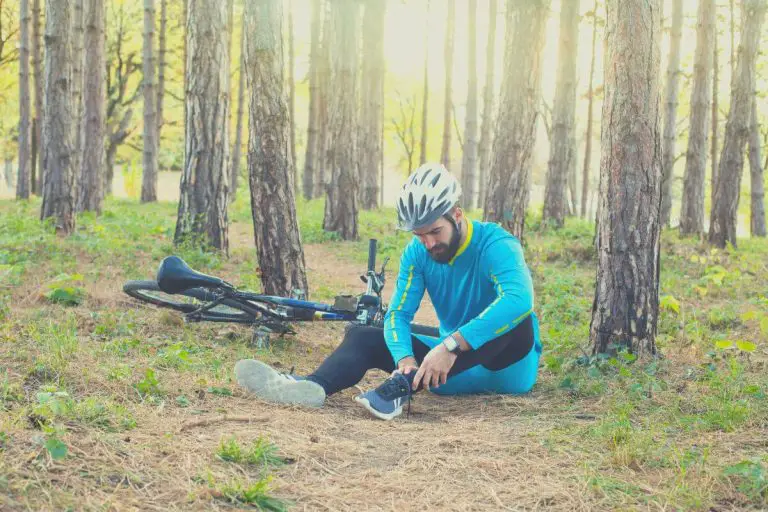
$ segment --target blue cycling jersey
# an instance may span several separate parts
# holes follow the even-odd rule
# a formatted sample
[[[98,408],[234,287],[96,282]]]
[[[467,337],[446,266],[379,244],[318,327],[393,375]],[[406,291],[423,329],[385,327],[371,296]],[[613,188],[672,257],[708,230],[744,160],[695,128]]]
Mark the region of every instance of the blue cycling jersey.
[[[466,239],[452,260],[447,264],[434,261],[422,243],[415,237],[402,253],[399,272],[389,309],[386,315],[384,333],[387,345],[395,362],[413,355],[410,325],[426,290],[439,318],[441,339],[458,331],[474,350],[512,329],[533,313],[534,294],[530,272],[525,262],[520,241],[497,224],[468,220]],[[539,353],[538,328],[536,324],[535,344]]]

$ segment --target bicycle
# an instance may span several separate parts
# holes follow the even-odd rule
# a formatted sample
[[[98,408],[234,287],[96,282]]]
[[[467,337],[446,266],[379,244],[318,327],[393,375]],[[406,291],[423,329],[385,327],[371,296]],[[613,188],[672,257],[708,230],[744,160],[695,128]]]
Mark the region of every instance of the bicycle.
[[[155,280],[131,280],[124,284],[123,291],[130,296],[143,302],[183,312],[185,322],[230,322],[250,325],[254,328],[253,339],[259,347],[269,344],[269,334],[283,335],[296,333],[291,324],[295,322],[322,321],[345,321],[352,325],[382,327],[387,305],[382,302],[381,294],[386,280],[385,271],[389,258],[385,258],[379,273],[375,271],[376,262],[377,240],[369,239],[368,269],[360,278],[366,285],[366,291],[359,295],[337,295],[333,304],[303,300],[300,295],[289,297],[265,295],[239,290],[233,285],[219,278],[193,270],[179,256],[168,256],[161,262]],[[439,337],[439,329],[412,323],[412,333],[435,337]]]

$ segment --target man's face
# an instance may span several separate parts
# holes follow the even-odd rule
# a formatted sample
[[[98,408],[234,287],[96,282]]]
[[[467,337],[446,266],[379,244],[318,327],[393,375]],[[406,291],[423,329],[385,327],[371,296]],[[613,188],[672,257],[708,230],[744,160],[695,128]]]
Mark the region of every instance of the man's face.
[[[448,219],[442,217],[434,223],[427,227],[416,230],[413,232],[419,239],[428,251],[433,260],[439,263],[448,263],[454,256],[458,250],[460,242],[460,233]],[[455,214],[451,214],[455,219]]]

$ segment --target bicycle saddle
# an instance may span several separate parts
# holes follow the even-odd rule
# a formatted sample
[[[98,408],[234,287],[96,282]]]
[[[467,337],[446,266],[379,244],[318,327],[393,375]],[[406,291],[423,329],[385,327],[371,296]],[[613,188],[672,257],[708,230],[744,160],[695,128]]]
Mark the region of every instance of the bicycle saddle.
[[[189,267],[179,256],[168,256],[161,262],[156,278],[158,285],[162,291],[171,294],[178,293],[191,288],[201,287],[206,288],[216,288],[227,285],[224,281],[218,278],[198,272]]]

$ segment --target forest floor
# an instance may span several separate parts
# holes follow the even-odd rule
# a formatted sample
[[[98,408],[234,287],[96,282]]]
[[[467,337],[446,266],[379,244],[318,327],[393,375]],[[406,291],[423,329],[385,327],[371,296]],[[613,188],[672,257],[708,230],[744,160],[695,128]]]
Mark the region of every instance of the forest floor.
[[[738,250],[714,251],[697,240],[679,240],[674,232],[664,233],[662,264],[662,307],[658,337],[659,359],[641,361],[624,352],[615,358],[589,358],[588,330],[596,266],[590,224],[572,220],[557,234],[532,219],[525,254],[534,276],[544,349],[539,381],[526,396],[441,397],[426,393],[415,399],[409,416],[386,422],[376,420],[354,402],[355,388],[330,397],[321,410],[267,404],[244,393],[233,380],[232,367],[240,358],[258,358],[286,371],[309,372],[342,340],[343,325],[299,324],[297,336],[274,340],[268,350],[254,347],[248,328],[218,324],[184,324],[177,315],[137,303],[120,292],[124,280],[151,278],[163,256],[177,252],[195,268],[258,291],[259,286],[248,206],[236,201],[232,215],[230,258],[170,245],[176,206],[110,200],[102,217],[80,216],[77,234],[62,240],[38,221],[39,203],[0,202],[0,510],[226,510],[255,507],[273,510],[756,510],[768,508],[768,245],[765,240],[743,240]],[[330,300],[335,294],[360,292],[367,236],[380,237],[381,253],[393,256],[390,278],[407,235],[392,233],[390,211],[361,215],[361,242],[339,242],[321,231],[322,203],[300,203],[299,214],[313,300]],[[386,375],[371,371],[359,387],[372,388]],[[426,303],[417,320],[434,324],[434,313]]]

